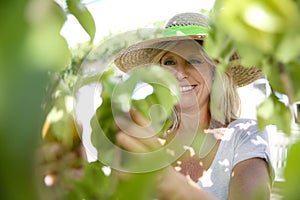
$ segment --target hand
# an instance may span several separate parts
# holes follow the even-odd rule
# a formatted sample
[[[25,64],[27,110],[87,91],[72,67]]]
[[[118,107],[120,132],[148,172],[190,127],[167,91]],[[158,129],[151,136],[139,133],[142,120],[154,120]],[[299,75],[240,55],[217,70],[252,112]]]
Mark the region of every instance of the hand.
[[[131,122],[127,119],[123,118],[119,118],[117,119],[120,130],[117,134],[116,137],[117,144],[121,147],[131,152],[139,152],[143,153],[151,151],[158,148],[162,147],[165,141],[157,136],[151,128],[150,126],[150,122],[143,117],[142,114],[137,111],[133,110],[131,110],[129,114],[132,120],[132,122]]]

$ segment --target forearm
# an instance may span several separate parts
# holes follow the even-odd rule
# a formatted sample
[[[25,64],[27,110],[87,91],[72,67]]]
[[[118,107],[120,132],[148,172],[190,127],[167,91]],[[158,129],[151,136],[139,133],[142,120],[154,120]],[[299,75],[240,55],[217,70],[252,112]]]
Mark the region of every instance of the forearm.
[[[160,198],[158,199],[167,200],[185,200],[183,199],[192,200],[217,200],[217,198],[213,196],[204,190],[193,181],[190,179],[170,168],[169,167],[165,173],[162,179],[163,179],[159,186],[159,193]]]
[[[205,200],[217,200],[217,198],[213,196],[201,188],[196,183],[191,180],[187,180],[187,182],[185,188],[182,189],[180,193],[181,193],[181,198],[179,199],[196,200],[200,200],[198,199]]]

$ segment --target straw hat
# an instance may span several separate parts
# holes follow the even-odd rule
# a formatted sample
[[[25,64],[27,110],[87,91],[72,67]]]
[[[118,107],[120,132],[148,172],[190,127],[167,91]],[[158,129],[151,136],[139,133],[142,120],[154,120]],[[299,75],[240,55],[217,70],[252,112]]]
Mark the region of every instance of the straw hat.
[[[124,72],[127,72],[132,69],[136,67],[145,65],[152,64],[153,58],[161,52],[167,50],[160,47],[162,43],[170,41],[187,40],[193,40],[198,42],[202,45],[202,41],[208,36],[209,27],[208,19],[206,16],[199,13],[182,13],[176,15],[169,20],[166,25],[162,32],[161,37],[153,39],[146,40],[130,46],[121,51],[117,56],[115,60],[115,63],[118,68]],[[239,64],[240,59],[235,52],[230,59],[232,65],[229,69],[229,73],[231,73],[238,87],[244,86],[254,81],[262,76],[262,71],[255,67],[244,67]]]

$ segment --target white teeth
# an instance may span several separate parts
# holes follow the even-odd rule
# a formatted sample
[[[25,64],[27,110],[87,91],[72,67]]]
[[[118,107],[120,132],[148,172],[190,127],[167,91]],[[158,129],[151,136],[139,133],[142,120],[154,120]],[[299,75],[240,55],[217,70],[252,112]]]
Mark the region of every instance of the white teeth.
[[[181,88],[180,86],[180,91],[183,92],[189,91],[193,89],[195,87],[191,86],[182,86]]]

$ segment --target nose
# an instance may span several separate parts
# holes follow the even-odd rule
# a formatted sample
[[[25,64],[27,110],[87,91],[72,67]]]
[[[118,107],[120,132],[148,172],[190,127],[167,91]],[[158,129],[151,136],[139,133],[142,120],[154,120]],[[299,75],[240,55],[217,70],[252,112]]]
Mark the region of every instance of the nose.
[[[181,80],[188,77],[187,64],[186,60],[180,57],[179,58],[178,60],[177,58],[177,62],[175,68],[175,75],[178,80]]]

